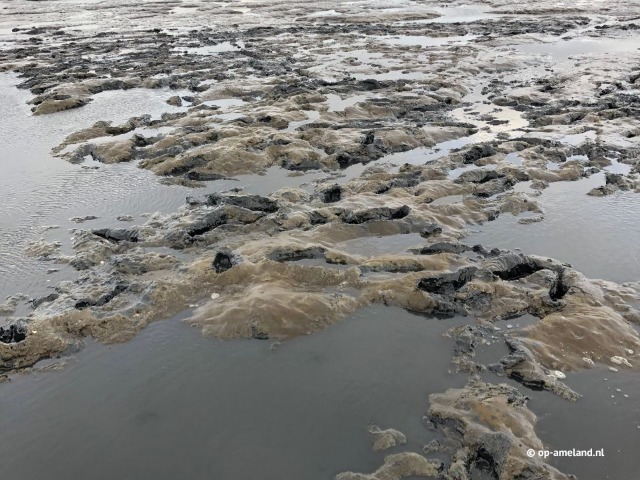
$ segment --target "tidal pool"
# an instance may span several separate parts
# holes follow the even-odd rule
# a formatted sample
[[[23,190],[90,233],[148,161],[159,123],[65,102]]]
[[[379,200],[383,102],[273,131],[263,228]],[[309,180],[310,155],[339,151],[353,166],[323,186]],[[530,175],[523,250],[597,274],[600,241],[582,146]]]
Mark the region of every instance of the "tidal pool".
[[[327,480],[343,470],[374,471],[382,462],[385,453],[372,453],[367,427],[371,421],[384,428],[394,427],[407,434],[408,444],[391,451],[417,451],[437,434],[422,426],[421,417],[428,408],[428,394],[464,385],[466,376],[449,373],[453,341],[443,336],[447,329],[469,320],[459,317],[443,320],[415,315],[397,308],[376,306],[363,309],[319,333],[273,346],[267,341],[220,341],[208,338],[176,319],[154,323],[131,342],[112,346],[91,343],[67,363],[63,370],[14,376],[11,382],[0,385],[0,450],[3,454],[3,476],[23,480],[75,478],[108,479],[242,478]]]
[[[505,213],[496,220],[473,228],[473,233],[464,240],[469,244],[481,244],[491,248],[520,249],[525,253],[547,256],[567,262],[590,278],[599,278],[620,283],[640,280],[640,245],[637,240],[640,236],[640,197],[634,192],[620,192],[604,197],[587,196],[588,191],[605,183],[604,174],[600,173],[580,181],[553,183],[535,200],[543,205],[544,221],[525,225],[518,224],[518,217]]]
[[[95,169],[70,164],[51,155],[50,150],[71,133],[101,120],[113,121],[115,126],[134,116],[148,114],[157,119],[163,113],[184,110],[164,103],[176,91],[139,89],[104,92],[94,96],[94,100],[84,107],[42,116],[32,116],[27,102],[32,96],[26,91],[16,89],[17,79],[15,75],[0,74],[0,100],[4,107],[0,122],[0,142],[2,146],[0,157],[0,202],[3,207],[3,214],[0,218],[0,297],[20,292],[36,295],[46,292],[47,286],[63,279],[65,274],[46,275],[48,268],[65,268],[26,257],[23,252],[29,242],[44,238],[48,241],[68,242],[71,235],[68,229],[82,227],[68,219],[90,215],[100,217],[95,222],[84,224],[85,228],[113,226],[117,215],[137,215],[150,211],[173,211],[183,204],[185,197],[194,190],[185,187],[161,185],[151,172],[139,169],[133,164],[125,164],[102,166],[94,162]],[[46,229],[50,226],[60,227],[53,229]]]

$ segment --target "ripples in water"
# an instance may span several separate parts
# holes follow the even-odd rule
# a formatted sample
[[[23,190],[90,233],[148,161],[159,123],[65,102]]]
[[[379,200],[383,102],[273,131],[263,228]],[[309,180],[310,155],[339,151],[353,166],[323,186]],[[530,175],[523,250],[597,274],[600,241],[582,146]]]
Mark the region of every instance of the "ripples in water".
[[[166,104],[165,100],[176,92],[165,90],[134,89],[125,91],[110,91],[99,94],[86,107],[43,116],[32,116],[27,102],[30,98],[29,93],[15,88],[19,80],[12,74],[1,74],[0,79],[0,101],[4,107],[0,122],[0,141],[2,145],[0,191],[0,297],[23,291],[33,294],[41,293],[56,280],[56,275],[47,275],[47,270],[54,266],[24,256],[24,249],[28,243],[43,237],[48,241],[68,240],[68,230],[79,226],[69,221],[71,217],[89,215],[101,217],[96,221],[102,225],[115,223],[115,217],[120,214],[138,215],[150,211],[172,211],[182,204],[191,190],[185,187],[160,185],[151,172],[138,169],[132,164],[102,166],[96,170],[85,169],[51,156],[50,149],[60,143],[68,134],[87,127],[100,120],[110,120],[117,124],[145,113],[157,119],[162,113],[182,110]],[[56,225],[61,228],[43,231],[44,225]],[[55,266],[63,271],[69,273],[68,269]]]

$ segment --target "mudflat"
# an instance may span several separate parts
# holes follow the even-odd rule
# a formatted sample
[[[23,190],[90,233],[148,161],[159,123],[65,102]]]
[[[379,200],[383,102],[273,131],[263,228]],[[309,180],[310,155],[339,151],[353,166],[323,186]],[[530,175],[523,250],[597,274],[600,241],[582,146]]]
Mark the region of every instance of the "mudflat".
[[[640,391],[640,297],[640,120],[640,6],[630,1],[521,4],[492,0],[472,4],[406,0],[293,2],[270,0],[128,2],[19,0],[0,6],[0,168],[0,448],[12,457],[4,466],[11,478],[111,478],[135,472],[135,478],[335,478],[339,480],[384,480],[414,477],[454,479],[635,478],[640,465],[633,448],[640,436],[636,396]],[[552,457],[539,451],[605,449],[602,457]],[[584,421],[600,412],[608,421]]]

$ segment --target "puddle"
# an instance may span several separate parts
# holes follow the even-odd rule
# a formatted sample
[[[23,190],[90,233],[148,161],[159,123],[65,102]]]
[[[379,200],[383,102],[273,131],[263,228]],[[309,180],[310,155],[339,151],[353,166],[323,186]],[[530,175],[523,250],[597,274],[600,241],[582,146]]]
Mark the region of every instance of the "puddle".
[[[633,166],[626,164],[622,163],[612,160],[612,164],[610,166],[604,167],[604,170],[610,173],[620,174],[627,175],[631,172]]]
[[[409,71],[405,68],[394,70],[382,73],[355,73],[351,76],[357,80],[362,80],[371,79],[380,81],[393,80],[424,80],[428,78],[430,74],[422,72],[413,72]]]
[[[504,214],[494,221],[478,227],[479,231],[470,235],[464,242],[471,244],[479,243],[489,248],[496,247],[510,249],[521,248],[524,253],[543,255],[567,262],[590,278],[600,278],[617,282],[637,281],[640,277],[640,245],[637,241],[640,236],[640,196],[632,192],[621,192],[605,197],[594,197],[585,194],[590,190],[605,183],[604,174],[600,173],[580,181],[551,183],[536,200],[541,203],[545,217],[543,221],[526,225],[518,224],[518,218],[509,214]]]
[[[462,122],[474,124],[479,130],[473,137],[473,142],[479,142],[493,140],[497,133],[506,133],[522,129],[528,126],[529,122],[524,118],[523,113],[508,107],[498,107],[487,100],[487,96],[481,92],[486,83],[480,82],[461,99],[462,107],[455,109],[451,111],[451,116],[456,119]],[[472,104],[471,108],[468,104]]]
[[[239,98],[226,98],[224,99],[219,99],[206,101],[202,102],[203,105],[210,106],[216,106],[222,109],[233,107],[242,106],[246,104],[246,102]]]
[[[422,147],[407,151],[393,154],[382,157],[385,161],[402,164],[406,163],[414,165],[422,165],[426,163],[446,156],[454,150],[459,149],[473,142],[474,137],[470,136],[446,141],[439,143],[432,147]]]
[[[529,195],[535,196],[537,193],[537,191],[531,188],[532,182],[533,181],[527,181],[523,182],[520,182],[516,183],[513,187],[513,191],[516,193],[525,193]]]
[[[325,79],[333,79],[342,77],[345,71],[349,71],[351,77],[359,80],[364,79],[390,80],[397,79],[417,79],[426,78],[427,74],[420,72],[411,72],[409,67],[399,57],[390,58],[383,53],[368,50],[364,48],[358,48],[362,42],[355,42],[351,44],[332,43],[328,44],[323,43],[320,48],[301,50],[298,56],[314,64],[307,70]],[[415,66],[415,62],[411,62],[410,67]]]
[[[461,6],[436,8],[433,11],[441,16],[433,19],[420,20],[410,23],[467,23],[485,20],[497,19],[501,18],[502,15],[498,13],[492,13],[488,7],[479,5],[459,5]]]
[[[505,161],[506,161],[514,165],[519,166],[523,164],[523,160],[521,156],[516,152],[512,152],[505,156]]]
[[[432,147],[421,147],[402,152],[386,155],[377,160],[364,164],[358,164],[350,166],[343,170],[344,176],[335,181],[339,184],[345,184],[349,181],[359,176],[368,168],[373,166],[390,165],[388,171],[393,173],[396,169],[392,166],[404,165],[402,164],[422,165],[446,156],[454,150],[461,148],[473,142],[476,136],[470,136],[457,139],[445,141],[437,144]]]
[[[316,121],[320,118],[320,112],[313,110],[303,110],[303,114],[307,115],[307,120],[295,121],[290,122],[286,131],[294,131],[303,126],[312,123]]]
[[[424,165],[428,163],[444,157],[448,155],[453,151],[477,141],[477,134],[471,136],[445,141],[437,144],[432,147],[420,147],[402,152],[395,153],[383,156],[377,160],[364,164],[356,164],[348,167],[342,171],[343,177],[336,179],[336,183],[343,185],[362,174],[366,169],[376,166],[386,166],[389,173],[396,173],[399,166],[404,164],[419,165]],[[464,168],[480,168],[473,165]]]
[[[315,12],[308,15],[310,17],[322,17],[337,16],[341,16],[342,14],[333,9],[329,10],[327,10]]]
[[[158,479],[201,478],[204,471],[211,478],[238,478],[327,480],[343,470],[372,471],[379,467],[384,455],[372,453],[366,426],[371,422],[405,432],[409,443],[399,451],[417,451],[437,434],[422,426],[421,417],[428,408],[427,395],[464,385],[466,376],[448,373],[453,342],[442,335],[454,325],[466,323],[464,318],[440,320],[414,315],[395,307],[368,307],[320,333],[287,342],[270,351],[269,341],[219,341],[200,336],[199,332],[173,320],[154,323],[129,343],[110,346],[91,344],[61,371],[17,376],[8,384],[1,384],[0,451],[12,453],[3,457],[3,475],[22,480],[39,480],[43,478],[91,478],[97,480],[120,478]]]
[[[400,46],[418,46],[425,47],[446,45],[453,43],[468,42],[476,37],[472,35],[443,37],[434,37],[419,35],[402,35],[400,36],[373,36],[373,38],[384,43]]]
[[[237,175],[232,179],[208,182],[208,189],[202,191],[200,190],[192,191],[192,194],[198,194],[210,193],[211,190],[216,191],[224,191],[237,188],[241,189],[246,193],[262,195],[269,195],[279,189],[287,187],[292,188],[301,188],[311,194],[314,190],[316,181],[324,178],[327,173],[317,170],[307,171],[301,174],[295,173],[280,167],[274,166],[266,169],[264,175],[255,174]]]
[[[388,235],[382,236],[360,237],[336,244],[335,248],[349,254],[355,254],[370,257],[387,254],[401,254],[412,247],[418,247],[423,245],[426,241],[416,233],[411,234]]]
[[[560,168],[560,167],[559,163],[551,161],[548,161],[546,165],[546,169],[549,170],[559,170]]]
[[[198,12],[198,9],[194,7],[196,6],[190,7],[186,7],[176,6],[171,9],[169,13],[171,14],[180,15],[193,15]]]
[[[576,38],[568,40],[558,40],[557,37],[552,37],[549,42],[541,43],[535,43],[515,45],[514,47],[518,52],[534,54],[546,55],[556,62],[565,61],[574,56],[580,56],[584,55],[591,56],[595,55],[618,56],[622,53],[638,52],[640,48],[640,38],[636,37],[625,38],[606,38],[584,37]]]
[[[226,52],[237,51],[244,49],[245,45],[243,41],[239,41],[234,43],[227,41],[220,43],[216,45],[211,45],[199,47],[186,48],[182,47],[177,47],[173,50],[177,51],[182,52],[193,55],[213,55]]]
[[[429,204],[430,206],[447,205],[458,203],[464,200],[464,196],[462,195],[448,195],[450,196],[441,197],[435,200]]]
[[[574,146],[579,146],[583,144],[588,141],[595,141],[597,137],[596,131],[590,130],[589,131],[581,133],[569,135],[562,135],[560,139],[564,143]]]
[[[356,95],[344,98],[340,97],[339,95],[333,94],[328,94],[327,96],[328,112],[342,112],[347,108],[355,105],[358,103],[365,101],[368,97],[365,95]]]

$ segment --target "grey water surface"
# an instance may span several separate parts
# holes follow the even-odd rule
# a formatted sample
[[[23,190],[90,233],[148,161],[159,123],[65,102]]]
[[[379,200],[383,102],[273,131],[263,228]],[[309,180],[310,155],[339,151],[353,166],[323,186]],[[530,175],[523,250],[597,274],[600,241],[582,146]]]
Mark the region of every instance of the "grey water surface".
[[[0,445],[3,478],[26,480],[81,478],[96,480],[130,477],[138,480],[189,479],[328,479],[343,470],[374,471],[382,461],[385,453],[372,453],[367,427],[370,422],[399,429],[407,435],[408,443],[401,451],[417,451],[436,434],[423,426],[421,418],[428,408],[428,394],[464,385],[466,376],[450,373],[452,340],[443,336],[446,330],[466,321],[460,317],[442,320],[412,314],[398,308],[376,306],[360,310],[320,333],[275,345],[259,340],[219,341],[205,337],[176,318],[154,323],[129,343],[107,346],[92,343],[69,360],[63,370],[13,376],[13,381],[0,385]]]

